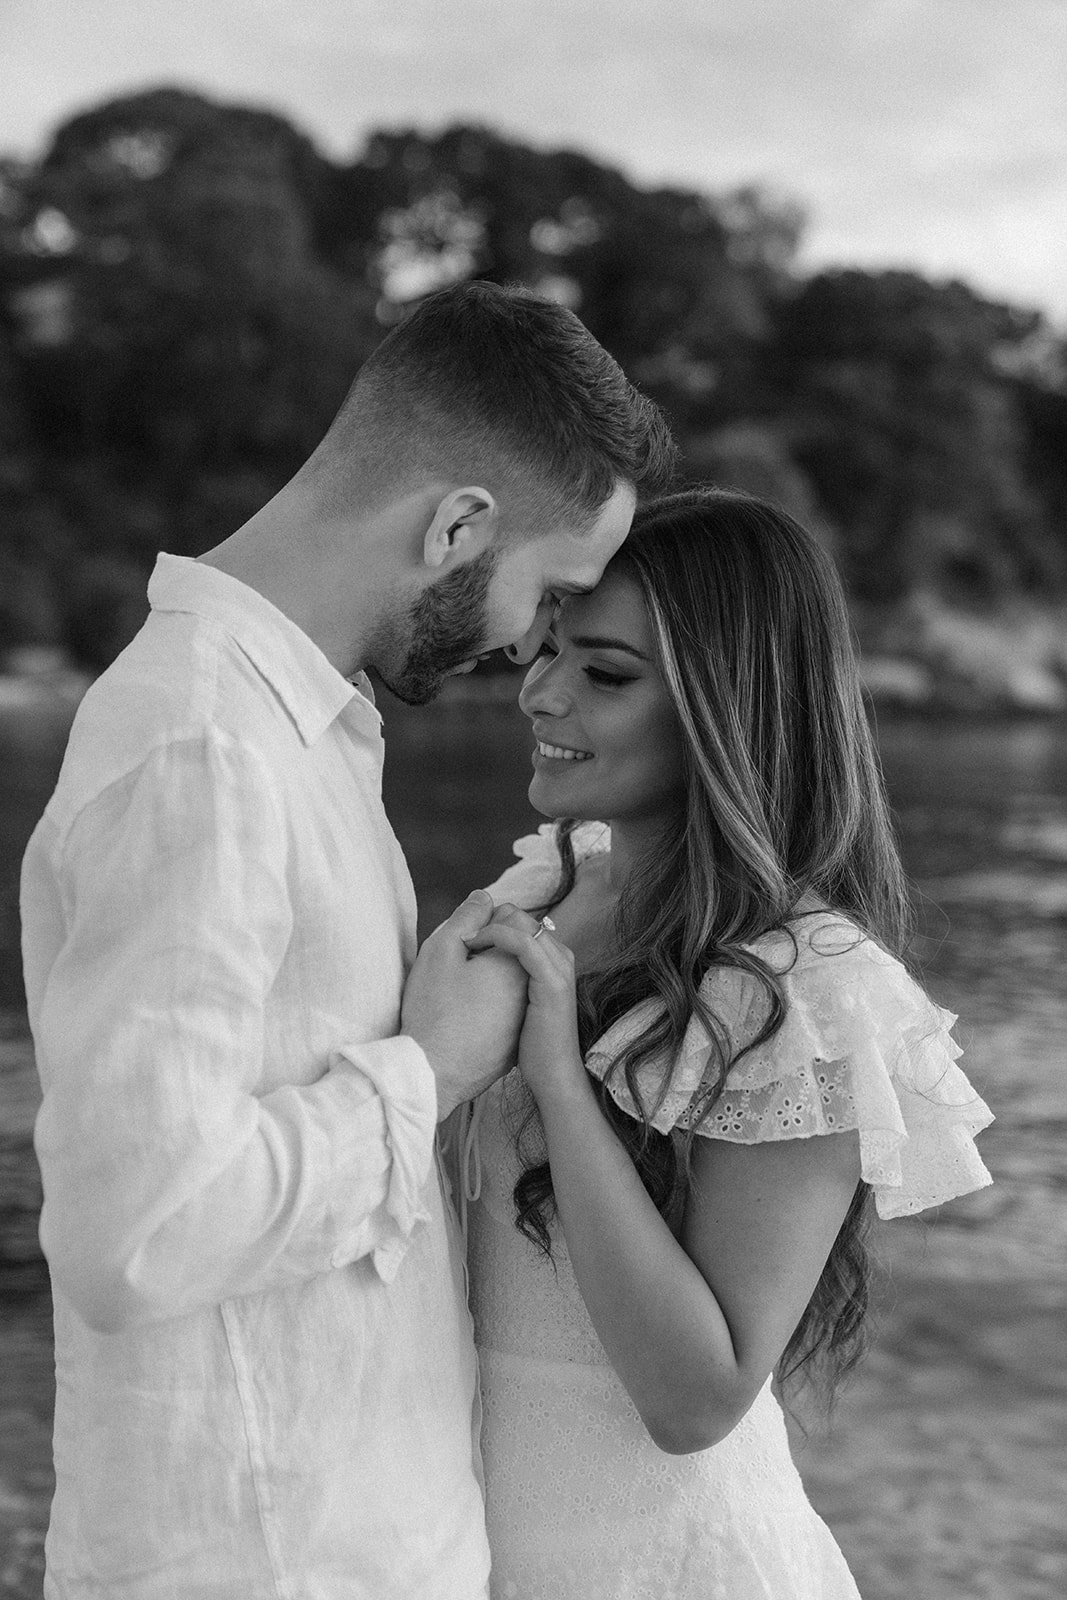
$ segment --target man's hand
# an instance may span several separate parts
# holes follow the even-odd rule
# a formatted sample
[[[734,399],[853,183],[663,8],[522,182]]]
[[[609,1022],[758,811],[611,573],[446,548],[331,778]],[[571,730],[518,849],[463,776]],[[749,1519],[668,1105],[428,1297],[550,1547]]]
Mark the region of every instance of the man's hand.
[[[401,1029],[422,1047],[437,1079],[439,1121],[448,1115],[455,1107],[479,1094],[513,1065],[527,997],[527,974],[515,959],[494,949],[472,956],[466,941],[473,941],[493,918],[493,902],[485,890],[477,890],[424,942],[408,978],[402,1004]]]

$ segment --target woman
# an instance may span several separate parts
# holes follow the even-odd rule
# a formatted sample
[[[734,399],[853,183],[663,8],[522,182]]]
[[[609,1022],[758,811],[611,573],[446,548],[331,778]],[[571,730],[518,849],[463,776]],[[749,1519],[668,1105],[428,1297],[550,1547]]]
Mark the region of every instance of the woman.
[[[905,935],[906,895],[861,696],[844,600],[828,557],[789,516],[749,497],[701,488],[646,507],[595,593],[566,599],[519,697],[536,739],[530,801],[555,822],[515,847],[520,859],[492,888],[499,910],[481,941],[513,954],[529,973],[529,1000],[516,1070],[479,1100],[465,1142],[472,1304],[482,1370],[486,1483],[494,1600],[845,1600],[858,1594],[839,1549],[803,1494],[770,1382],[816,1381],[827,1393],[860,1354],[868,1286],[864,1237],[872,1193],[883,1217],[909,1213],[990,1182],[972,1141],[991,1116],[956,1066],[950,1015],[935,1008],[896,959]]]

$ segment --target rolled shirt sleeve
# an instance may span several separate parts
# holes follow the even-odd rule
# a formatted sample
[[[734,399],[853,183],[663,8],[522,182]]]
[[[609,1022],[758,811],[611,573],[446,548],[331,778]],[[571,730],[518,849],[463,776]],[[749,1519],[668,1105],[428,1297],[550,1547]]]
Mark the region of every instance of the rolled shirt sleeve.
[[[294,916],[285,821],[259,757],[238,742],[214,731],[168,743],[92,799],[65,828],[38,836],[26,860],[24,890],[54,907],[58,951],[37,994],[26,971],[44,1094],[35,1140],[44,1182],[41,1240],[57,1284],[89,1325],[104,1331],[184,1314],[231,1297],[281,1287],[369,1255],[384,1280],[395,1274],[411,1232],[425,1216],[418,1197],[430,1171],[436,1118],[435,1082],[422,1050],[409,1038],[350,1043],[341,1038],[318,1080],[263,1090],[264,1006],[291,936]]]

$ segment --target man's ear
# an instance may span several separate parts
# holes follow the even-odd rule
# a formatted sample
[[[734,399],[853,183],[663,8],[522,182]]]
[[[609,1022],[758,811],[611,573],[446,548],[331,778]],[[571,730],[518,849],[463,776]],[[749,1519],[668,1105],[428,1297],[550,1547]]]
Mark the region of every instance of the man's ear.
[[[423,560],[427,567],[438,568],[479,553],[488,545],[497,529],[499,517],[496,500],[488,490],[474,485],[452,491],[438,503],[424,537],[423,546]]]

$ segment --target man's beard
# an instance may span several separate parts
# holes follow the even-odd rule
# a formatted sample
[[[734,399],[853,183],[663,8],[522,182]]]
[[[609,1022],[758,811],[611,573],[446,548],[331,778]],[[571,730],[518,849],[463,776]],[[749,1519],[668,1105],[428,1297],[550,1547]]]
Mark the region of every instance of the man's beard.
[[[406,657],[392,679],[378,669],[387,688],[400,699],[411,705],[424,705],[437,695],[448,672],[484,652],[487,627],[488,594],[497,562],[497,550],[489,548],[424,590],[413,604],[409,613]]]

